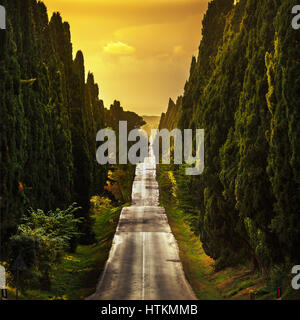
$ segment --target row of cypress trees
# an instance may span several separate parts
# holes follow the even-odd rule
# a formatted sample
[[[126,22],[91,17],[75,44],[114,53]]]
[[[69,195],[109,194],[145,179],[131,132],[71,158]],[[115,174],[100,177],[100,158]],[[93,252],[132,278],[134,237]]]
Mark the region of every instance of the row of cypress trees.
[[[83,54],[80,50],[73,59],[72,47],[69,23],[63,22],[59,13],[54,13],[49,22],[46,5],[42,2],[34,0],[5,0],[0,2],[6,8],[7,14],[7,30],[1,30],[0,37],[0,165],[1,232],[2,249],[6,248],[5,243],[16,230],[22,215],[31,207],[46,210],[68,207],[73,202],[78,203],[82,209],[76,214],[83,218],[81,243],[93,242],[92,223],[89,213],[90,199],[92,195],[102,193],[107,180],[107,168],[96,163],[96,132],[110,124],[110,111],[105,109],[103,103],[99,98],[99,88],[90,72],[86,77]],[[141,117],[135,116],[141,121]]]
[[[198,58],[193,57],[189,79],[185,85],[181,113],[176,120],[165,120],[171,113],[164,114],[163,123],[173,123],[169,130],[176,126],[180,128],[205,129],[205,169],[202,175],[186,179],[181,185],[188,190],[188,201],[197,220],[195,228],[200,235],[206,253],[215,259],[217,269],[242,263],[252,262],[253,266],[268,276],[276,266],[285,270],[300,261],[300,152],[300,131],[299,127],[300,113],[300,94],[299,51],[300,33],[291,27],[292,9],[298,2],[294,0],[212,0],[203,19],[202,37]],[[182,169],[175,170],[179,182],[184,180]]]

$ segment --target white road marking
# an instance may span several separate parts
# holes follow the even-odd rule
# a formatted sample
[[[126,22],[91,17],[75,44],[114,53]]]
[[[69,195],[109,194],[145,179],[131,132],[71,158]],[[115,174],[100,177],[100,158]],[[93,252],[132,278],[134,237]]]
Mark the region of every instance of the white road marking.
[[[145,232],[143,232],[142,235],[142,300],[145,300]]]

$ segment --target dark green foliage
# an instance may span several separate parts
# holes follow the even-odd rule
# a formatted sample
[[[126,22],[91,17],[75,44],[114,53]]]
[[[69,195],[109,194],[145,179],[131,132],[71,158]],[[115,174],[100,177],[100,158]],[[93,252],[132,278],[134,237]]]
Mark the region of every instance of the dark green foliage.
[[[299,208],[300,159],[299,98],[300,91],[299,62],[299,47],[300,33],[291,28],[291,9],[298,1],[262,0],[240,0],[234,6],[232,1],[213,0],[209,3],[208,10],[203,21],[202,40],[200,45],[198,58],[192,60],[189,80],[186,84],[182,101],[182,109],[179,123],[180,128],[205,129],[205,169],[203,175],[184,179],[184,170],[175,169],[177,184],[182,186],[181,198],[179,202],[183,207],[188,203],[186,211],[189,216],[192,210],[199,218],[199,223],[196,227],[207,253],[216,260],[216,267],[220,268],[240,263],[252,262],[253,267],[270,276],[272,268],[277,264],[281,269],[299,262],[300,233]],[[170,124],[176,120],[169,110],[161,119],[161,127],[171,128]]]
[[[300,83],[299,62],[300,56],[299,49],[300,33],[294,30],[290,26],[290,12],[292,7],[298,4],[297,1],[286,1],[279,9],[274,23],[276,35],[275,38],[275,49],[266,53],[266,60],[268,80],[268,92],[266,97],[271,118],[268,133],[268,139],[270,150],[268,157],[268,174],[270,178],[273,193],[275,198],[274,207],[275,215],[271,222],[271,230],[278,239],[281,256],[278,258],[287,257],[288,261],[293,263],[300,260],[300,221],[299,217],[300,207],[300,202],[299,198],[300,190],[300,130],[299,126],[300,112],[300,104],[299,100],[300,88]]]
[[[76,213],[77,217],[83,217],[81,228],[82,233],[81,242],[90,242],[94,240],[89,213],[90,199],[93,194],[102,194],[107,178],[107,168],[98,165],[95,158],[96,148],[96,132],[105,127],[105,115],[103,103],[98,98],[99,91],[91,73],[85,78],[83,55],[79,51],[73,61],[69,23],[63,22],[59,13],[54,13],[49,23],[47,9],[42,2],[34,0],[11,0],[1,2],[7,9],[7,30],[1,30],[0,47],[0,126],[1,130],[0,143],[0,178],[1,216],[1,230],[2,250],[4,255],[5,243],[16,230],[22,215],[29,207],[38,208],[47,211],[57,207],[66,207],[75,200],[81,206],[81,210]]]
[[[14,276],[12,280],[16,281],[17,272],[15,265],[21,266],[16,262],[21,257],[23,264],[20,271],[21,275],[21,286],[23,290],[30,284],[32,287],[32,282],[38,277],[41,282],[42,289],[49,290],[51,282],[51,273],[54,267],[60,260],[64,252],[70,248],[72,238],[79,236],[78,227],[81,221],[78,219],[74,218],[74,213],[80,209],[75,204],[63,211],[59,209],[45,213],[41,210],[34,211],[32,208],[28,213],[28,216],[24,216],[22,220],[22,224],[19,225],[17,234],[11,237],[9,243],[9,259],[12,272]]]
[[[82,51],[77,52],[74,59],[69,24],[63,21],[59,13],[54,13],[49,21],[46,7],[43,2],[34,0],[10,0],[1,2],[7,9],[7,30],[0,30],[0,173],[1,227],[0,231],[1,253],[7,255],[7,241],[17,230],[22,215],[31,207],[47,212],[57,207],[65,208],[74,201],[81,207],[76,212],[76,218],[82,218],[80,226],[81,237],[73,236],[70,249],[75,250],[78,241],[83,244],[93,243],[95,239],[92,229],[93,220],[90,216],[90,202],[91,196],[105,192],[108,168],[100,165],[96,162],[96,135],[99,130],[109,126],[117,130],[119,121],[128,120],[128,129],[138,128],[144,124],[143,119],[133,112],[125,111],[116,100],[109,110],[105,109],[103,103],[99,98],[99,89],[94,80],[93,74],[89,72],[86,76]]]

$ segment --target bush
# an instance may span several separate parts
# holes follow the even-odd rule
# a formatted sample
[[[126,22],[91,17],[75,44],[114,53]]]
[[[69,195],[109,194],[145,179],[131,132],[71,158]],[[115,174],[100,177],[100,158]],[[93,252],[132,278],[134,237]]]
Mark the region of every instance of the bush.
[[[64,252],[71,247],[73,239],[79,236],[78,226],[82,219],[74,218],[74,214],[79,208],[74,204],[65,210],[56,209],[47,213],[40,209],[36,210],[30,209],[27,216],[23,216],[22,223],[18,228],[17,234],[11,237],[9,243],[10,264],[13,265],[20,254],[26,266],[26,270],[21,271],[19,284],[21,289],[24,290],[28,287],[33,286],[36,278],[40,279],[41,289],[50,290],[51,282],[51,272],[57,263],[59,263]],[[14,270],[12,282],[16,285],[16,277],[17,273]]]

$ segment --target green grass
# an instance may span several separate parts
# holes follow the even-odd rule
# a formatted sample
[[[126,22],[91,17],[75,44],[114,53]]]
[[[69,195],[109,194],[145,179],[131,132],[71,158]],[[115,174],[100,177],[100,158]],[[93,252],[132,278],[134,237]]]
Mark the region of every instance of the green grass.
[[[213,273],[212,265],[212,261],[205,253],[199,240],[192,232],[181,211],[174,207],[169,205],[168,206],[164,205],[166,210],[171,228],[179,247],[180,257],[188,280],[191,284],[198,298],[202,300],[214,300],[222,298],[220,292],[208,278]]]
[[[83,299],[94,293],[98,280],[105,265],[111,246],[113,238],[118,222],[122,207],[115,208],[102,208],[94,211],[94,216],[95,220],[94,231],[96,235],[96,243],[92,245],[79,245],[74,254],[66,254],[53,273],[51,291],[47,292],[36,289],[34,290],[27,290],[25,294],[21,295],[18,299],[35,300],[49,300],[53,299],[70,300],[74,300]],[[15,289],[9,287],[8,292],[8,299],[15,299]]]

